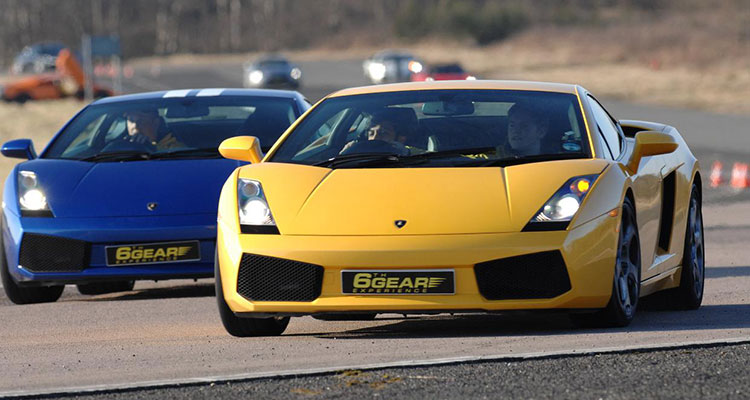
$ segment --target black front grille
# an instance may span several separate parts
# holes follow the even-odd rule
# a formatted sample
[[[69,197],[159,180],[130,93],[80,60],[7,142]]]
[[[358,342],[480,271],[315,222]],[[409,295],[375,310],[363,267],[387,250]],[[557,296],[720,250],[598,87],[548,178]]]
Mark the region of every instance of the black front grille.
[[[323,267],[316,265],[285,259],[243,253],[238,274],[237,289],[238,293],[247,299],[253,301],[311,301],[320,296],[323,276]]]
[[[74,272],[83,270],[88,264],[88,244],[84,241],[52,236],[30,233],[24,233],[21,244],[19,262],[24,269],[34,272]]]
[[[524,299],[542,299],[555,297],[572,289],[563,257],[559,251],[548,251],[538,253],[494,260],[476,264],[474,268],[478,286],[482,296],[489,300]]]

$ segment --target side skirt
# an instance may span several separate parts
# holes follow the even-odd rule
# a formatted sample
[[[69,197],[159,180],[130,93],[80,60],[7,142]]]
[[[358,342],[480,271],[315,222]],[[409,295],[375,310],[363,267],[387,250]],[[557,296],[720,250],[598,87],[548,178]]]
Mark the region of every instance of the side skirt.
[[[673,288],[679,285],[681,266],[677,266],[668,270],[646,280],[641,282],[640,298],[664,289]]]

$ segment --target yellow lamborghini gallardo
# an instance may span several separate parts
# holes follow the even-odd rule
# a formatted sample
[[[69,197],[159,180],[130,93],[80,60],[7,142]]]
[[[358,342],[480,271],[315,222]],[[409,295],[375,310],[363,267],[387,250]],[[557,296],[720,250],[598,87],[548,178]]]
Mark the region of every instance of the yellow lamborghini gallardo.
[[[290,317],[308,315],[324,319],[371,318],[380,313],[415,314],[563,309],[575,323],[623,327],[632,321],[640,298],[657,291],[670,290],[675,308],[699,308],[703,297],[704,255],[699,164],[676,129],[659,123],[617,120],[588,92],[577,85],[500,81],[449,81],[386,85],[346,89],[327,96],[293,124],[264,157],[254,136],[229,138],[219,146],[223,157],[252,162],[235,170],[224,185],[219,203],[216,271],[217,302],[225,329],[234,336],[279,335],[287,328]]]

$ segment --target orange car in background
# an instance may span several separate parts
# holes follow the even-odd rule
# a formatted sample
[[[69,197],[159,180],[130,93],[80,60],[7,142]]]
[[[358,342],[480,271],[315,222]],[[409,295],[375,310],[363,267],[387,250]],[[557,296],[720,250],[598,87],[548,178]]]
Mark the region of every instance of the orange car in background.
[[[31,100],[57,99],[75,96],[83,99],[84,91],[84,75],[83,70],[71,51],[68,49],[64,49],[59,52],[56,62],[56,71],[24,77],[1,88],[2,99],[6,101],[15,101],[21,103]],[[94,97],[99,98],[113,95],[112,90],[98,85],[94,85]]]

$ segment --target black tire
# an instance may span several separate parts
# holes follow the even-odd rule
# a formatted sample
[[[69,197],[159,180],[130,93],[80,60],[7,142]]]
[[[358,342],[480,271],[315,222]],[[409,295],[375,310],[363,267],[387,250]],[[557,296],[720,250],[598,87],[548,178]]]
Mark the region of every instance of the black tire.
[[[378,313],[325,313],[327,314],[313,315],[313,318],[320,320],[327,321],[370,321],[375,319]]]
[[[622,219],[617,247],[617,253],[611,297],[606,307],[596,313],[580,314],[571,314],[570,318],[575,325],[583,327],[625,327],[631,323],[635,315],[640,295],[641,258],[639,237],[635,214],[635,207],[627,196],[622,205]]]
[[[134,281],[130,280],[130,281],[99,282],[80,284],[76,285],[79,292],[84,295],[97,295],[110,293],[131,291],[134,287]]]
[[[231,335],[237,337],[270,336],[277,336],[281,335],[289,324],[290,318],[286,317],[258,318],[241,318],[236,316],[226,303],[223,293],[218,258],[218,252],[215,258],[215,272],[216,298],[222,323],[226,331]]]
[[[28,94],[24,93],[21,93],[13,99],[16,102],[20,104],[25,104],[27,101],[31,99],[31,98]]]
[[[9,272],[4,246],[1,239],[0,242],[0,277],[2,281],[3,288],[8,298],[15,304],[30,304],[52,302],[58,301],[64,289],[64,285],[37,287],[23,287],[18,285],[13,279]]]
[[[670,297],[673,301],[673,309],[693,310],[699,308],[702,302],[705,276],[705,261],[701,197],[697,186],[693,184],[691,192],[686,230],[680,282],[680,286],[670,291],[675,295]]]

